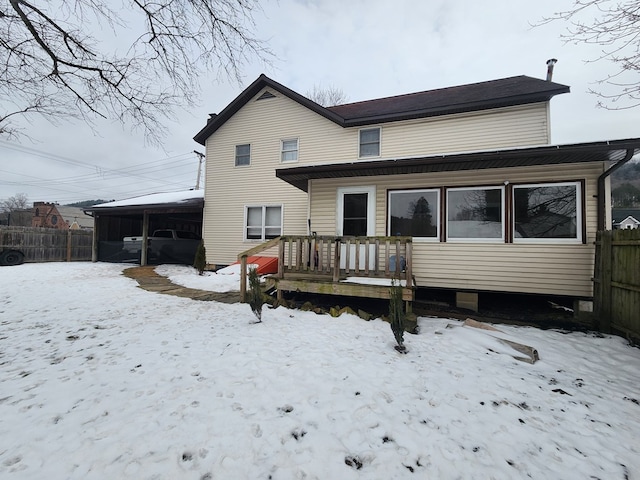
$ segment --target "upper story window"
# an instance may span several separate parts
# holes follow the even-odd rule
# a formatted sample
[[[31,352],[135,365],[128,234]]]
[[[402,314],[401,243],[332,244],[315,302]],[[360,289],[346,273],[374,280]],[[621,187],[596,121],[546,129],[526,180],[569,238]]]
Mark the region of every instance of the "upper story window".
[[[381,128],[372,128],[370,129],[363,129],[359,131],[359,157],[365,157],[380,156],[380,144]]]
[[[235,150],[235,166],[248,166],[251,162],[251,158],[250,154],[251,150],[251,144],[242,144],[240,145],[236,145]]]
[[[476,187],[474,188],[452,188],[447,190],[447,239],[455,241],[465,240],[484,241],[504,241],[504,187]]]
[[[389,192],[389,217],[388,234],[396,236],[410,236],[435,240],[439,239],[439,231],[440,191],[436,189],[423,189],[419,190],[401,190]]]
[[[281,162],[285,163],[288,162],[298,162],[298,139],[290,139],[288,140],[281,140]]]
[[[514,218],[513,233],[514,242],[554,240],[582,241],[582,229],[581,184],[577,182],[565,182],[567,183],[517,185],[513,185],[513,214]]]

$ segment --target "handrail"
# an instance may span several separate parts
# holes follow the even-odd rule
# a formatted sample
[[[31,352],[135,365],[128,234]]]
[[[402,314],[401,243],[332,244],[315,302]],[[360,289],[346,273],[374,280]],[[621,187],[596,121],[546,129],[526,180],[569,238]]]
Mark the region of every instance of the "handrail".
[[[412,288],[412,246],[413,236],[362,236],[288,235],[277,237],[237,255],[241,266],[240,290],[242,302],[246,301],[247,258],[278,245],[278,271],[277,278],[283,279],[288,273],[317,275],[331,278],[333,282],[339,282],[342,275],[405,279],[408,288]]]
[[[281,236],[275,238],[238,254],[237,258],[240,262],[240,266],[241,270],[240,275],[240,293],[242,302],[246,302],[246,296],[247,258],[275,246],[280,243]]]

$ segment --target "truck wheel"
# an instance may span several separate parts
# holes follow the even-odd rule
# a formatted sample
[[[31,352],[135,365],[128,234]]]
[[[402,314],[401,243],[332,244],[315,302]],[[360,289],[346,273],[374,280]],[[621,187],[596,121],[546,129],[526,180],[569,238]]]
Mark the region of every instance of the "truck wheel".
[[[7,266],[21,265],[24,261],[24,253],[14,250],[4,251],[0,256],[0,265]]]

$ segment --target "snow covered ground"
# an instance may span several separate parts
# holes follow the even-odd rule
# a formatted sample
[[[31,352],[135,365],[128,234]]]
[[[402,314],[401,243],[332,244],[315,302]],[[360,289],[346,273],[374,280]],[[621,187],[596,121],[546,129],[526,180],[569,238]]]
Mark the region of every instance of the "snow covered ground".
[[[407,356],[396,353],[390,326],[379,319],[369,322],[345,314],[338,318],[293,310],[264,308],[263,323],[257,324],[248,305],[196,301],[140,290],[134,281],[120,274],[126,265],[79,263],[55,263],[0,267],[0,477],[4,479],[427,479],[640,479],[640,350],[628,346],[623,338],[498,325],[506,337],[537,348],[541,360],[533,365],[513,360],[511,350],[486,331],[467,327],[455,320],[419,318],[420,335],[406,335]],[[162,267],[158,270],[187,286],[212,289],[225,288],[230,277],[196,275],[189,267]]]

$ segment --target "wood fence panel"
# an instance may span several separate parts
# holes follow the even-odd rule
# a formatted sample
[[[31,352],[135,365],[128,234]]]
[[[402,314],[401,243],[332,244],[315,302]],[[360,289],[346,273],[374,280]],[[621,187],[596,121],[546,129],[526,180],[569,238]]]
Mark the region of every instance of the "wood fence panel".
[[[635,341],[640,341],[640,229],[598,232],[596,244],[596,258],[594,278],[594,310],[599,323],[599,327],[602,331],[619,333]]]
[[[64,230],[34,227],[12,227],[0,226],[0,249],[12,248],[21,251],[25,256],[25,262],[77,261],[91,261],[93,231],[81,230]]]

